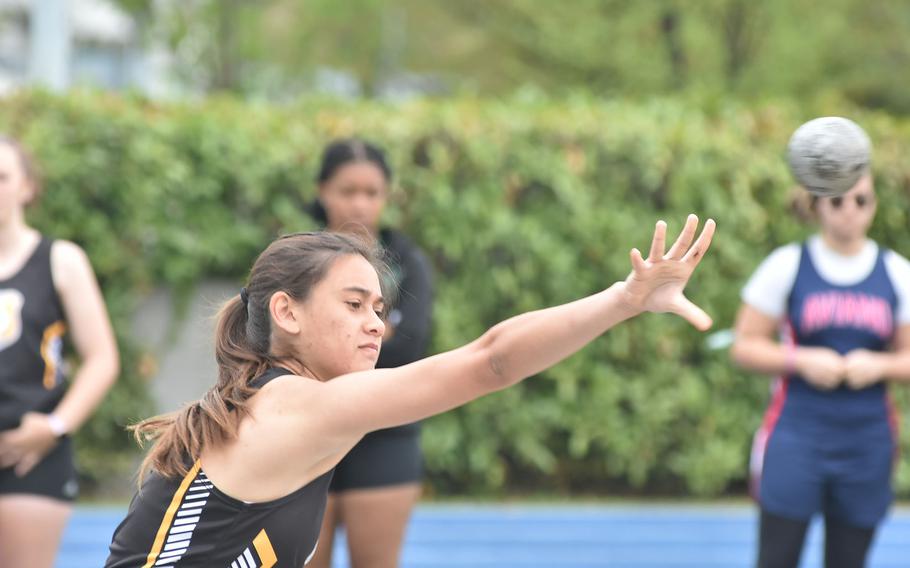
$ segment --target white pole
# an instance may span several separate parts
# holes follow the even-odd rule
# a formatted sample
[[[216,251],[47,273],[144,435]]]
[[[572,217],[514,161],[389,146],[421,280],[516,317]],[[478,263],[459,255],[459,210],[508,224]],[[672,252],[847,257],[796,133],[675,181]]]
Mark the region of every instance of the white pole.
[[[70,53],[71,49],[70,34],[69,0],[32,0],[31,7],[29,31],[30,42],[29,51],[29,79],[33,83],[42,85],[56,91],[66,90],[70,84]]]

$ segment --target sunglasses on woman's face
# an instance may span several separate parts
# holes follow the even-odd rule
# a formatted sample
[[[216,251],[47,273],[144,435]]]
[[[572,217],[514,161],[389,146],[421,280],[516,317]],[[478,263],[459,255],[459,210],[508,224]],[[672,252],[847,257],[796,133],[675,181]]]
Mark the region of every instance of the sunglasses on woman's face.
[[[862,209],[868,205],[871,205],[874,201],[874,197],[867,194],[858,194],[853,196],[856,204],[857,208]],[[840,196],[830,198],[830,203],[833,209],[839,209],[842,207],[845,197]]]

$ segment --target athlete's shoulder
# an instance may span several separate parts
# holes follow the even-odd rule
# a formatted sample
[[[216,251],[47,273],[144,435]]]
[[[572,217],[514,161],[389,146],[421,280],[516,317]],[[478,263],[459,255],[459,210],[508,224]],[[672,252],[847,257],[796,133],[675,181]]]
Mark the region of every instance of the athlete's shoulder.
[[[387,227],[382,227],[379,233],[379,239],[384,249],[389,252],[399,255],[409,254],[415,246],[412,240],[399,230]]]
[[[84,250],[77,244],[67,240],[55,239],[52,241],[50,251],[52,264],[63,269],[81,268],[90,263]]]
[[[424,252],[418,244],[410,237],[398,230],[389,228],[383,228],[380,233],[381,241],[394,264],[398,264],[407,265],[409,272],[416,271],[425,274],[428,278],[432,278],[432,272],[430,264]]]
[[[777,269],[798,265],[799,260],[802,253],[803,243],[799,242],[792,242],[775,248],[763,261],[762,266],[770,268]]]
[[[889,249],[884,251],[883,260],[887,274],[893,286],[897,296],[898,302],[898,321],[901,325],[910,324],[910,260],[895,251]]]
[[[887,274],[891,281],[898,289],[900,295],[908,299],[905,301],[910,301],[910,260],[893,250],[888,249],[884,251],[883,260]]]
[[[741,293],[741,298],[743,302],[771,317],[777,318],[782,316],[786,307],[786,300],[796,280],[801,252],[801,243],[791,243],[777,248],[763,260],[747,282]]]
[[[54,240],[51,246],[50,255],[51,272],[55,287],[61,292],[68,290],[84,290],[84,286],[95,278],[88,256],[80,246],[72,242],[64,240]]]
[[[893,272],[895,276],[899,275],[905,277],[910,276],[910,260],[892,249],[885,249],[883,252],[883,259],[890,272]]]
[[[292,374],[283,374],[273,378],[259,388],[255,397],[257,401],[256,407],[269,413],[288,411],[297,412],[302,405],[309,403],[317,404],[317,398],[324,389],[325,384],[317,380]]]

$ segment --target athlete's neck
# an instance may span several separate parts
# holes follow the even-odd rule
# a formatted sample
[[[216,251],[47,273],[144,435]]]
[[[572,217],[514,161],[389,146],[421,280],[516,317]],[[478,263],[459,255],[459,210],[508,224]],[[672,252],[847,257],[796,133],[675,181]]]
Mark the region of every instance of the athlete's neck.
[[[14,254],[22,248],[29,241],[33,239],[35,231],[26,225],[20,216],[15,216],[6,223],[0,223],[0,256],[4,256],[7,254]]]
[[[838,239],[828,233],[822,232],[821,235],[822,240],[826,247],[843,256],[855,256],[861,252],[867,241],[866,237],[850,239]]]
[[[302,363],[296,358],[292,356],[276,356],[275,361],[277,366],[284,368],[299,376],[313,379],[324,382],[320,377],[304,364]]]

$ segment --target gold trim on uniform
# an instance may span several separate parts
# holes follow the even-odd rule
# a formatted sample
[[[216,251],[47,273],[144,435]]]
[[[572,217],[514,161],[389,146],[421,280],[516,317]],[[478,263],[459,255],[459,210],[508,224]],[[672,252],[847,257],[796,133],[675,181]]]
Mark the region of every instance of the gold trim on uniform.
[[[151,550],[148,555],[146,563],[142,568],[150,568],[155,562],[160,553],[166,537],[174,517],[190,485],[201,468],[201,463],[198,459],[186,475],[174,495],[161,523]]]
[[[54,342],[61,340],[66,330],[66,324],[62,321],[57,321],[47,327],[44,332],[40,348],[40,353],[45,365],[45,369],[43,379],[43,384],[46,389],[51,390],[56,386],[56,378],[58,370],[62,363],[59,353],[53,353],[52,348]]]
[[[253,545],[257,552],[261,563],[261,568],[270,568],[277,563],[277,556],[271,544],[265,529],[263,528],[253,541]]]

